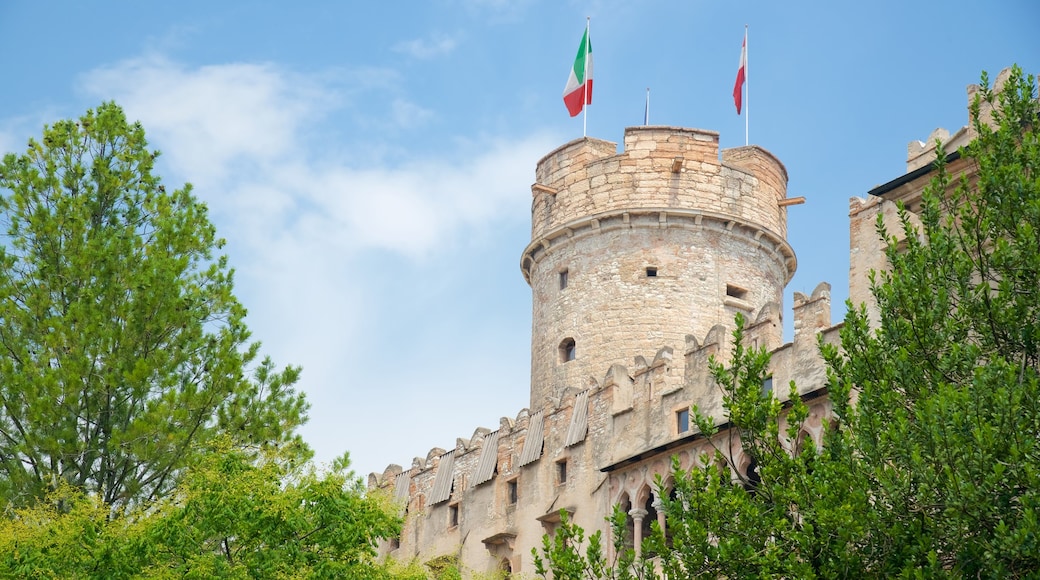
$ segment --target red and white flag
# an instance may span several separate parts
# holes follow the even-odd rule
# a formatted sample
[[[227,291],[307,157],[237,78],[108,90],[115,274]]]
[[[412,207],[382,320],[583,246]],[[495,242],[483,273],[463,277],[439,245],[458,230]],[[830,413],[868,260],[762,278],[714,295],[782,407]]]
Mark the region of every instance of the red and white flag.
[[[592,103],[593,66],[592,51],[589,36],[588,25],[583,36],[563,94],[563,99],[571,117],[577,116],[583,110],[584,106]]]
[[[747,35],[747,31],[745,31],[745,36],[743,40],[739,66],[733,91],[733,95],[734,101],[738,115],[741,115],[743,100],[743,87],[746,79],[747,59],[747,51],[746,47]]]

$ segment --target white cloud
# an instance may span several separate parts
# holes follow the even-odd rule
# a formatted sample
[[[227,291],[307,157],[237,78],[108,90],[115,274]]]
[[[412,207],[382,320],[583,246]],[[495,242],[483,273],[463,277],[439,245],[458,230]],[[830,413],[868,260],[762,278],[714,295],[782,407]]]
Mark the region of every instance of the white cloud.
[[[435,34],[428,38],[422,38],[401,42],[394,46],[395,51],[406,54],[417,59],[425,60],[449,54],[455,49],[458,43],[457,39],[448,36]]]
[[[220,191],[220,197],[206,200],[233,220],[232,226],[258,248],[270,244],[270,232],[279,232],[299,242],[351,252],[375,247],[418,257],[451,237],[459,228],[478,227],[496,219],[526,219],[527,193],[515,190],[516,183],[530,183],[533,164],[554,142],[547,136],[533,136],[515,141],[500,140],[477,144],[450,157],[442,152],[396,166],[352,166],[352,160],[330,157],[319,143],[306,141],[306,131],[320,121],[342,97],[319,80],[285,71],[271,65],[229,64],[189,69],[163,58],[152,57],[125,62],[89,73],[82,82],[87,91],[103,98],[117,98],[131,118],[140,119],[179,176],[198,184],[201,196]],[[398,125],[418,123],[430,113],[399,98],[389,112]],[[365,80],[381,76],[366,73]]]
[[[44,126],[51,124],[57,119],[62,118],[61,113],[50,108],[46,108],[29,115],[16,116],[0,119],[0,156],[10,153],[19,154],[25,154],[28,140],[32,138],[39,140]]]
[[[305,77],[286,72],[273,65],[259,64],[226,64],[189,69],[161,57],[151,56],[127,61],[91,72],[83,78],[83,87],[87,92],[105,99],[115,99],[124,107],[129,117],[142,120],[152,140],[162,144],[174,169],[199,181],[215,180],[224,177],[230,166],[237,161],[271,162],[286,155],[297,146],[296,140],[301,123],[317,117],[332,104],[332,94]]]
[[[304,365],[303,385],[315,407],[314,418],[354,415],[352,389],[371,387],[379,370],[343,370],[365,337],[365,327],[393,316],[392,305],[384,305],[369,272],[358,272],[362,262],[385,251],[403,257],[402,264],[428,263],[465,234],[494,231],[505,224],[527,221],[534,162],[558,140],[547,135],[479,140],[426,154],[414,150],[394,157],[408,160],[392,165],[344,156],[343,151],[375,150],[386,144],[368,141],[372,135],[361,131],[355,142],[330,142],[315,138],[336,114],[336,105],[364,97],[392,104],[377,125],[421,123],[429,113],[394,94],[393,71],[364,70],[352,75],[303,76],[269,64],[228,64],[191,68],[156,56],[128,61],[88,73],[81,84],[89,94],[121,103],[130,117],[142,121],[154,146],[160,148],[174,175],[165,175],[170,182],[193,181],[198,196],[209,204],[238,273],[238,295],[250,309],[249,325],[276,361]],[[361,442],[342,441],[342,430],[334,424],[308,427],[320,459],[328,459]],[[394,362],[364,361],[374,369]],[[407,151],[408,142],[390,145]]]
[[[432,112],[406,100],[402,99],[396,99],[392,104],[391,108],[395,126],[406,128],[411,128],[422,124],[433,116]]]

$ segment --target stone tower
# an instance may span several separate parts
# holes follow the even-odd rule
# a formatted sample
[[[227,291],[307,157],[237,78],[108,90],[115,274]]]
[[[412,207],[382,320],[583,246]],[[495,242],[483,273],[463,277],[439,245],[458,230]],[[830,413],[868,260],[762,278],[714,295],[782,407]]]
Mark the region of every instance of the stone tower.
[[[521,269],[533,292],[531,410],[543,408],[570,387],[582,389],[602,381],[604,372],[614,363],[656,351],[662,345],[683,345],[687,334],[703,338],[716,323],[730,327],[737,311],[752,317],[771,306],[779,316],[783,289],[795,272],[796,258],[786,239],[786,169],[772,154],[757,146],[728,149],[720,157],[717,131],[646,125],[625,130],[623,152],[618,153],[615,143],[585,137],[557,148],[539,161],[532,191],[532,241],[522,254]],[[764,337],[771,347],[780,344],[782,328],[777,324],[774,336]]]

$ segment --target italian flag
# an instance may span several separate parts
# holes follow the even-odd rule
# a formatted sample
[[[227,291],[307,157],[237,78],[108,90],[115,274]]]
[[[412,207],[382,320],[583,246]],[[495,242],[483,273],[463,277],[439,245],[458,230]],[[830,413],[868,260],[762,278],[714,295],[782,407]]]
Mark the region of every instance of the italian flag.
[[[591,104],[592,100],[593,66],[592,51],[589,39],[589,32],[587,27],[582,39],[563,94],[563,99],[571,117],[573,117],[582,112],[584,105]]]

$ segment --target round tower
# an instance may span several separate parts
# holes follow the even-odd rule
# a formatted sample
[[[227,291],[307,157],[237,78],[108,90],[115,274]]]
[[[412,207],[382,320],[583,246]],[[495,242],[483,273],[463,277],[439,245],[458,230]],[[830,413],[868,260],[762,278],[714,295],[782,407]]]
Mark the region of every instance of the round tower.
[[[726,150],[719,159],[718,132],[661,126],[627,128],[621,154],[614,143],[585,137],[565,144],[539,160],[532,192],[532,241],[522,254],[521,269],[533,291],[531,409],[540,409],[569,387],[584,388],[603,378],[612,363],[629,364],[637,355],[652,356],[662,345],[681,349],[689,333],[700,339],[717,323],[730,327],[737,311],[751,318],[770,302],[780,306],[784,287],[794,274],[797,259],[786,241],[786,169],[773,155],[756,145]]]

